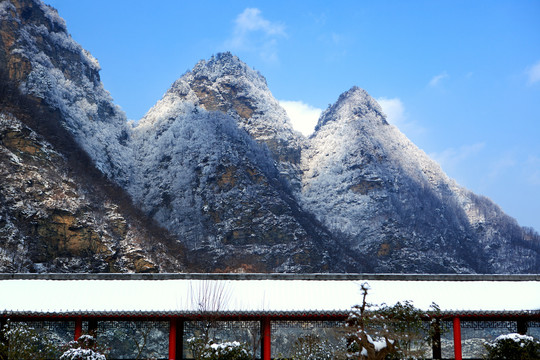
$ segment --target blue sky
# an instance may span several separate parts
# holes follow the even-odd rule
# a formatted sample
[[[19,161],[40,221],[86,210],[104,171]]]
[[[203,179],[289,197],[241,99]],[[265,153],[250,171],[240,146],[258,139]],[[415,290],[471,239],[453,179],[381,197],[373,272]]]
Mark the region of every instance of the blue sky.
[[[271,91],[297,119],[294,124],[306,133],[310,119],[354,85],[363,88],[380,101],[390,118],[413,142],[439,162],[445,171],[462,185],[493,200],[522,225],[540,230],[540,23],[540,1],[366,1],[197,1],[46,0],[66,20],[69,33],[100,61],[102,82],[131,119],[139,119],[163,94],[174,81],[199,61],[221,51],[229,50],[265,76]]]

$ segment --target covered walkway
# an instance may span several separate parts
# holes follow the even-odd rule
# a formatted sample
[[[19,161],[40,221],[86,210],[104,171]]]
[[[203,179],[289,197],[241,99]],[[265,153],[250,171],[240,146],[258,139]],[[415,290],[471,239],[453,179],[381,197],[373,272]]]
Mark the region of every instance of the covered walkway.
[[[353,306],[361,302],[360,285],[367,282],[369,286],[368,301],[373,304],[394,304],[398,301],[410,300],[418,308],[427,310],[433,302],[441,308],[436,323],[448,332],[439,332],[430,353],[434,359],[452,358],[459,359],[475,359],[482,350],[480,340],[511,332],[518,332],[540,338],[540,275],[405,275],[383,274],[0,274],[0,321],[25,322],[67,338],[76,338],[87,332],[97,332],[98,339],[114,348],[112,358],[126,359],[133,355],[143,344],[147,355],[162,359],[191,359],[187,339],[203,331],[212,331],[213,336],[223,341],[242,341],[249,344],[256,357],[265,360],[286,356],[294,339],[311,333],[323,338],[334,336]]]

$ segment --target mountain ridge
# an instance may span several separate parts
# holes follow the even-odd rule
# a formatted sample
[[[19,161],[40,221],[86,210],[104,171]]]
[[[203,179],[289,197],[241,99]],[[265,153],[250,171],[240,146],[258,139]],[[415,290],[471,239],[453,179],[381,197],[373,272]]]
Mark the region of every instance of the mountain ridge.
[[[86,126],[91,129],[103,128],[103,122],[95,124],[71,102],[74,94],[82,101],[86,92],[93,89],[104,95],[98,73],[99,67],[93,60],[88,64],[89,54],[71,39],[62,20],[53,9],[40,2],[23,0],[0,2],[0,149],[1,153],[0,170],[2,174],[0,192],[0,272],[141,272],[182,271],[184,251],[179,244],[173,244],[164,230],[134,207],[129,196],[109,178],[112,174],[109,159],[99,157],[106,144],[98,144],[93,152],[96,133],[91,133],[86,141],[82,141],[81,130]],[[94,69],[89,74],[81,70],[90,66]],[[83,82],[92,85],[88,88],[80,87]],[[167,254],[172,251],[176,252],[174,258]],[[88,75],[92,75],[93,82],[88,81]]]
[[[294,130],[286,113],[273,96],[264,77],[230,53],[220,53],[198,63],[176,81],[138,123],[129,125],[122,110],[115,104],[99,79],[99,63],[69,36],[65,24],[55,11],[38,0],[9,0],[0,4],[0,62],[3,82],[0,91],[7,94],[2,103],[2,169],[10,169],[25,147],[9,147],[11,137],[22,139],[29,130],[49,140],[53,150],[68,158],[75,153],[73,166],[60,161],[49,167],[50,159],[28,154],[23,157],[30,165],[20,176],[30,176],[35,166],[47,166],[52,180],[70,172],[78,179],[73,185],[81,194],[120,210],[113,213],[96,204],[101,224],[114,224],[120,218],[132,230],[108,238],[111,257],[93,270],[102,271],[306,272],[523,273],[540,271],[540,235],[521,226],[489,200],[458,186],[441,168],[386,119],[379,104],[365,91],[355,86],[345,92],[322,113],[314,133],[307,138]],[[49,214],[42,220],[56,225],[55,213],[66,210],[56,202],[45,211],[26,196],[40,196],[23,183],[14,186],[9,180],[2,188],[2,217],[0,221],[0,248],[15,249],[25,243],[58,247],[64,242],[53,232],[30,232],[37,220],[24,214],[16,205],[21,197],[35,204],[33,211]],[[23,262],[25,271],[92,271],[92,266],[75,260],[79,250],[69,253],[72,260],[60,260],[54,251],[41,259],[37,268],[31,255],[13,260],[11,249],[0,264],[1,269],[13,269]],[[80,205],[67,212],[79,220],[73,223],[94,226],[92,209]],[[69,201],[71,194],[59,189],[42,196],[55,196]],[[133,244],[138,244],[135,258],[119,261]],[[88,247],[86,258],[91,264],[103,256]],[[18,226],[22,235],[4,236]],[[68,225],[72,238],[80,225]],[[23,119],[28,131],[16,124]]]

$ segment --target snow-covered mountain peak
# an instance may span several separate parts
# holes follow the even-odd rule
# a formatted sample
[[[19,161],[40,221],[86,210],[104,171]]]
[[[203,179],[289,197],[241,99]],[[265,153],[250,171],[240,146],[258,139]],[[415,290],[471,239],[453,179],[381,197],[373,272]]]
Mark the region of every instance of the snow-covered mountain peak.
[[[209,111],[219,111],[241,119],[241,123],[259,113],[264,112],[267,107],[278,107],[280,111],[279,118],[286,119],[285,111],[280,108],[278,103],[273,97],[267,86],[266,79],[259,73],[248,66],[237,57],[229,52],[216,54],[208,60],[202,60],[197,63],[192,70],[187,72],[175,82],[160,101],[148,112],[141,121],[146,124],[155,122],[155,118],[176,112],[178,107],[183,107],[186,102]]]
[[[202,60],[197,63],[191,72],[195,78],[200,78],[204,77],[212,81],[216,81],[216,79],[229,76],[238,77],[245,77],[255,83],[259,83],[263,86],[266,86],[266,79],[259,72],[254,70],[244,63],[236,56],[229,52],[215,54],[208,60]]]
[[[249,67],[236,56],[228,52],[215,55],[208,60],[200,60],[192,70],[188,72],[175,82],[165,96],[178,97],[193,103],[209,111],[221,111],[239,119],[239,125],[245,127],[249,123],[254,123],[248,120],[262,113],[266,113],[269,108],[275,108],[278,113],[276,117],[285,123],[286,116],[284,110],[280,108],[278,103],[273,97],[267,86],[266,79],[258,72]]]
[[[24,13],[22,17],[17,21],[19,24],[39,21],[43,20],[39,18],[44,17],[48,20],[41,23],[50,31],[60,31],[67,32],[66,24],[63,18],[59,17],[57,10],[50,6],[38,0],[12,0],[11,2],[7,1],[2,1],[0,4],[0,15],[8,15],[10,12],[12,16],[17,13]]]
[[[126,170],[129,166],[130,150],[125,147],[124,143],[128,136],[125,113],[114,103],[109,93],[104,89],[99,76],[100,67],[98,61],[79,45],[67,32],[65,22],[54,9],[37,0],[14,0],[0,2],[0,62],[7,64],[7,74],[23,93],[42,100],[43,104],[62,114],[61,125],[69,130],[77,141],[92,158],[98,168],[110,178],[119,182],[126,181]]]
[[[371,120],[377,124],[388,125],[386,118],[379,104],[364,90],[354,85],[351,89],[341,94],[336,102],[328,108],[322,113],[315,130],[317,131],[328,122],[335,121],[339,122],[344,121],[352,121],[358,119],[365,121]]]
[[[299,180],[298,171],[301,149],[304,139],[300,134],[294,131],[291,123],[285,111],[269,90],[264,77],[230,53],[220,53],[207,60],[203,60],[174,83],[164,96],[145,116],[138,124],[138,130],[155,128],[172,121],[187,111],[195,111],[204,110],[210,112],[220,112],[233,119],[237,126],[251,136],[254,140],[268,149],[277,163],[280,172],[297,184]]]

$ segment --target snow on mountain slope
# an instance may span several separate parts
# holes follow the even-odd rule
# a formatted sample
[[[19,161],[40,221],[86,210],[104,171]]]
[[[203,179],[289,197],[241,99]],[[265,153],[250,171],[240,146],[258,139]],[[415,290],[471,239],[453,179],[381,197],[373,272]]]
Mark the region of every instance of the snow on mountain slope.
[[[217,111],[227,114],[235,120],[239,128],[244,130],[259,143],[265,145],[269,150],[277,164],[279,171],[295,186],[299,187],[299,168],[301,147],[304,140],[302,135],[294,131],[285,111],[271,93],[263,76],[249,67],[235,56],[229,53],[221,53],[214,56],[209,61],[202,60],[191,70],[176,81],[159,102],[160,106],[152,108],[145,117],[144,124],[151,123],[153,118],[167,116],[165,113],[157,114],[158,110],[170,114],[175,112],[176,105],[185,100],[197,105],[209,111]]]
[[[130,166],[131,150],[124,145],[128,135],[125,115],[113,102],[109,93],[105,91],[99,77],[99,62],[68,35],[65,23],[55,10],[39,1],[25,0],[2,1],[0,9],[0,59],[6,63],[11,79],[17,81],[22,92],[40,99],[47,105],[62,112],[64,124],[94,161],[96,166],[109,177],[125,183]]]
[[[340,231],[349,238],[351,246],[362,253],[376,255],[375,267],[377,271],[432,272],[502,272],[514,266],[524,272],[535,267],[535,251],[521,247],[522,233],[513,238],[508,234],[501,237],[492,234],[507,226],[518,228],[514,220],[504,215],[496,205],[467,191],[448,178],[437,164],[413,144],[395,127],[387,123],[380,107],[364,90],[355,87],[339,97],[338,101],[323,113],[302,159],[303,176],[302,187],[302,203],[333,231]],[[479,226],[491,228],[489,237],[478,231]],[[493,249],[495,242],[500,248]]]
[[[185,242],[197,255],[203,270],[301,271],[339,270],[341,265],[328,253],[329,244],[321,246],[317,243],[330,237],[316,222],[298,206],[290,188],[290,179],[295,176],[299,184],[298,166],[300,151],[298,135],[293,132],[284,112],[270,94],[263,78],[230,54],[220,54],[206,62],[202,62],[176,82],[164,96],[133,129],[133,148],[137,150],[136,180],[129,189],[135,200],[145,211]],[[297,158],[285,156],[291,151],[296,153]]]

